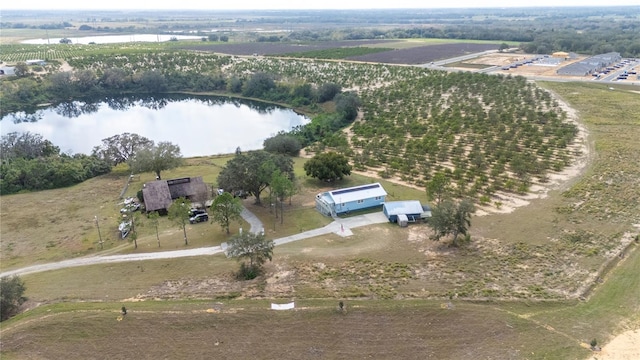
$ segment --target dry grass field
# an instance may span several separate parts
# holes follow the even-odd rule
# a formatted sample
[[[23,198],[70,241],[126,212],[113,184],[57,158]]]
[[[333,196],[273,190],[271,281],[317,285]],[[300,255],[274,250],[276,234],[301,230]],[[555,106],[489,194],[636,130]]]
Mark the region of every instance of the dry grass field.
[[[127,304],[128,314],[119,322],[119,307],[114,304],[78,304],[75,310],[59,310],[50,315],[42,314],[37,321],[15,326],[3,334],[3,358],[71,358],[75,359],[116,358],[154,359],[161,358],[215,358],[230,359],[247,358],[272,359],[347,359],[364,358],[387,359],[397,358],[418,359],[505,359],[536,358],[530,340],[544,338],[548,348],[567,347],[574,345],[564,337],[555,336],[542,327],[532,326],[529,321],[490,306],[470,304],[455,304],[448,308],[439,302],[411,302],[395,303],[346,301],[346,313],[337,311],[337,302],[297,302],[297,310],[289,312],[268,311],[268,301],[226,303],[210,301],[194,303],[169,303]]]

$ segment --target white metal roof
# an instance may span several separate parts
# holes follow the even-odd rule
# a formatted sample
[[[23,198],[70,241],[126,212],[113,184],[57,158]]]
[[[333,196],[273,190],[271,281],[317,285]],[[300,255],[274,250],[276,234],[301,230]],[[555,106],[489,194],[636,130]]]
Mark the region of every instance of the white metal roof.
[[[424,212],[423,208],[420,201],[414,200],[407,201],[397,201],[387,202],[383,203],[383,207],[385,208],[388,215],[396,215],[405,214],[403,215],[412,214],[420,214]]]
[[[334,203],[344,203],[378,197],[386,196],[387,194],[383,187],[379,183],[370,184],[364,185],[341,189],[334,190],[327,192],[332,199],[333,199]]]

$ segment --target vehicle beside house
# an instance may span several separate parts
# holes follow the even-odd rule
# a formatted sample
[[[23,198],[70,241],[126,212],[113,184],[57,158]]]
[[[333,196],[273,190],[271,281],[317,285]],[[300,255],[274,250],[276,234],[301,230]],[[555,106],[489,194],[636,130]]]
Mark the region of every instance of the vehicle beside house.
[[[191,224],[193,224],[201,222],[207,222],[209,219],[208,215],[205,211],[205,213],[199,213],[189,218],[190,225]]]
[[[159,180],[148,182],[143,185],[143,198],[145,210],[149,212],[155,211],[166,212],[172,201],[178,198],[183,197],[193,202],[197,202],[203,195],[207,196],[210,190],[201,177],[187,177],[167,180]]]

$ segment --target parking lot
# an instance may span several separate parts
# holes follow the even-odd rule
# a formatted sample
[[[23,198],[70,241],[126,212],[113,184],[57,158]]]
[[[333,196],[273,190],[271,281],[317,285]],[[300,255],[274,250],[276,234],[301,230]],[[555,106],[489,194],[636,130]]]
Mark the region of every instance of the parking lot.
[[[636,59],[623,59],[623,60],[604,69],[599,73],[593,75],[593,79],[596,81],[609,81],[632,82],[640,80],[638,73],[640,70],[640,60]]]

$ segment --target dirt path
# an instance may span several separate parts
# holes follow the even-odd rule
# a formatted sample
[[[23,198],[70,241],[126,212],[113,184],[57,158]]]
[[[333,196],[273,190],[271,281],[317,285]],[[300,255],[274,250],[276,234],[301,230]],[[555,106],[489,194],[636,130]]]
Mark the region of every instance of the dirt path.
[[[220,246],[148,253],[111,255],[103,256],[91,256],[66,260],[60,262],[35,265],[5,272],[0,274],[0,277],[29,274],[47,271],[83,266],[108,263],[166,259],[220,254],[225,250]],[[350,229],[388,221],[382,213],[375,213],[342,219],[338,219],[324,227],[285,237],[274,240],[275,245],[280,245],[326,234],[334,233],[340,236],[349,236],[353,234]],[[245,209],[242,214],[251,225],[251,231],[255,232],[263,230],[262,223],[251,213]]]

